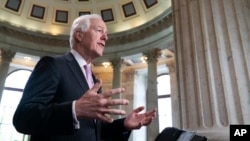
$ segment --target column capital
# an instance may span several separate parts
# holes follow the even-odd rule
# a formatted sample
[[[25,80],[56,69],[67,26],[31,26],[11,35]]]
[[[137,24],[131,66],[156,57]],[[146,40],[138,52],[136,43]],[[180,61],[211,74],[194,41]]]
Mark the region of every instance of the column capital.
[[[123,64],[123,59],[120,57],[114,57],[116,58],[112,58],[110,61],[114,69],[114,67],[119,67],[120,69],[122,62]]]
[[[1,58],[3,62],[11,62],[12,58],[15,56],[16,52],[14,52],[8,49],[1,49]]]
[[[154,49],[143,52],[143,55],[146,56],[146,60],[148,63],[151,62],[157,62],[158,60],[158,58],[161,54],[161,50],[156,48],[157,49]]]

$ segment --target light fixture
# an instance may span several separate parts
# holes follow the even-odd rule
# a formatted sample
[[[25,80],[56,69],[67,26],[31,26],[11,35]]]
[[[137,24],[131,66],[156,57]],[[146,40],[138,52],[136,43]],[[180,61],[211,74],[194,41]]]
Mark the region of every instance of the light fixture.
[[[103,62],[102,64],[106,69],[110,64],[110,62]]]
[[[29,62],[31,59],[31,57],[29,57],[25,56],[24,58],[25,62]]]
[[[144,54],[141,58],[141,60],[144,64],[147,60],[147,58]]]

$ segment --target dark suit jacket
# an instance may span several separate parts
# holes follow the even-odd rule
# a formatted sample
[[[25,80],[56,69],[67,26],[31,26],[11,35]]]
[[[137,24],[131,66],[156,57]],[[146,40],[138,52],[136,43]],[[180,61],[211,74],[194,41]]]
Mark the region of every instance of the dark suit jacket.
[[[127,140],[131,132],[124,129],[123,123],[124,119],[115,120],[112,124],[108,124],[97,120],[96,122],[90,119],[80,119],[80,129],[76,130],[73,125],[72,106],[72,101],[81,97],[89,88],[86,80],[82,72],[82,71],[74,57],[70,52],[62,56],[52,57],[44,57],[38,62],[27,83],[20,102],[14,115],[13,122],[14,125],[17,130],[22,133],[31,135],[31,141],[123,141]]]

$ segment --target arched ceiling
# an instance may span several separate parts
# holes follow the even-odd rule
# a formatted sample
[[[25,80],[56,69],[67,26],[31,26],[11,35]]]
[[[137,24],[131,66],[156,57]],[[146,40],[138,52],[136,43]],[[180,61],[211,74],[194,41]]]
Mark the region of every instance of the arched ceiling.
[[[121,32],[135,28],[144,24],[152,20],[156,17],[163,13],[171,7],[171,0],[1,0],[0,19],[1,22],[6,22],[17,27],[23,27],[28,30],[35,32],[39,32],[47,34],[58,35],[68,35],[70,26],[73,20],[80,15],[88,13],[96,13],[101,15],[106,23],[107,24],[109,33],[114,33]]]

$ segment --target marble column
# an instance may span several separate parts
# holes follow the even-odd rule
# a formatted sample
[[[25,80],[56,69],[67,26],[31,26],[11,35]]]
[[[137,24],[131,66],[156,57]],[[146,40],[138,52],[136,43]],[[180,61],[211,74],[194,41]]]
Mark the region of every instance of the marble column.
[[[160,50],[156,49],[154,49],[146,52],[144,52],[144,54],[147,58],[148,72],[147,84],[146,99],[146,107],[147,111],[158,107],[158,103],[157,86],[157,64],[158,58],[160,54]],[[153,141],[159,133],[159,122],[158,118],[155,118],[149,126],[147,126],[147,141]]]
[[[134,104],[134,83],[135,75],[135,71],[134,69],[131,69],[127,70],[122,70],[122,87],[126,88],[125,89],[125,91],[123,95],[122,93],[122,97],[129,100],[129,105],[125,106],[124,105],[122,109],[123,109],[128,112],[126,113],[128,114],[133,111],[134,107],[133,108]]]
[[[209,140],[229,140],[229,130],[230,124],[250,124],[250,62],[250,14],[249,0],[172,0],[173,12],[175,43],[177,66],[178,90],[181,106],[181,119],[180,128],[188,130],[196,131],[207,136]]]
[[[112,88],[117,88],[122,87],[121,80],[121,72],[122,58],[120,57],[118,57],[111,60],[111,61],[113,69],[113,77],[112,84]],[[113,98],[120,99],[122,98],[122,94],[117,94],[119,95],[114,95]],[[112,117],[116,119],[119,118],[121,118],[121,116],[119,115],[113,115]],[[117,106],[113,106],[116,107],[117,109],[121,109],[123,107],[119,105]]]
[[[1,102],[2,94],[4,87],[5,81],[8,74],[9,66],[11,62],[13,57],[15,56],[15,52],[13,52],[9,50],[7,50],[1,49],[1,55],[0,70],[0,100]]]

